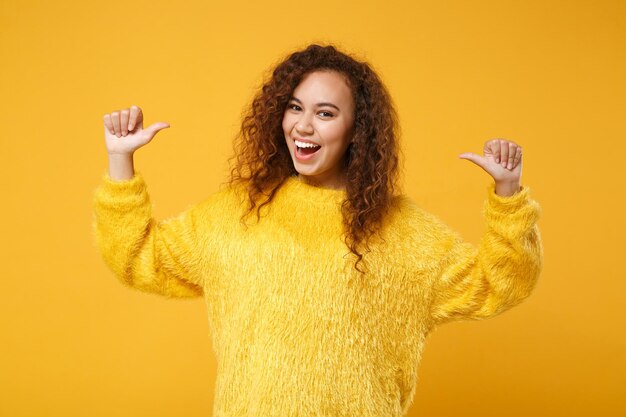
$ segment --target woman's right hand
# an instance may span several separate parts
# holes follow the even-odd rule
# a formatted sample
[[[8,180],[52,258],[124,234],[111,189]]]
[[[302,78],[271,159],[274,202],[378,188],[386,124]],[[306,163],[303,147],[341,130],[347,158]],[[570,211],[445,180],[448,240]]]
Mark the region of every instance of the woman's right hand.
[[[170,128],[169,124],[165,122],[157,122],[143,129],[143,114],[141,109],[137,106],[131,106],[130,108],[112,112],[104,115],[104,128],[107,151],[110,155],[132,155],[139,148],[150,142],[157,132],[165,128]]]

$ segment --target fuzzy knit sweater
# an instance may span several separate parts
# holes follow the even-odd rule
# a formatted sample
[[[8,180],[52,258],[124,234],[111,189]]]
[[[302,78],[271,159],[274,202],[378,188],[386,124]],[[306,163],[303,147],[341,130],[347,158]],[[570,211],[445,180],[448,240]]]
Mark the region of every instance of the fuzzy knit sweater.
[[[427,212],[405,195],[396,196],[378,237],[374,239],[366,256],[368,272],[364,277],[354,270],[354,259],[342,238],[343,228],[340,207],[346,191],[311,186],[292,176],[285,181],[270,204],[263,207],[259,223],[253,214],[245,226],[239,221],[245,207],[242,189],[225,186],[200,202],[187,207],[181,214],[160,221],[154,220],[146,184],[140,171],[131,179],[116,182],[105,173],[94,193],[94,240],[106,264],[123,283],[138,290],[176,298],[203,297],[206,304],[213,347],[218,365],[214,409],[214,417],[288,417],[321,416],[397,417],[405,415],[414,398],[419,363],[427,334],[439,325],[454,320],[474,320],[490,318],[518,304],[532,293],[543,264],[543,249],[537,223],[541,210],[525,185],[514,196],[504,197],[495,194],[494,184],[488,185],[482,213],[487,227],[478,246],[470,245],[433,214]]]

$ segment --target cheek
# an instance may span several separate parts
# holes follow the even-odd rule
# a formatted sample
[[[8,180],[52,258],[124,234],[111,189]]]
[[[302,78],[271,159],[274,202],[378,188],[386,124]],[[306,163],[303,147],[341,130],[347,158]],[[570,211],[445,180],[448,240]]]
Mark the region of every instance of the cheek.
[[[336,125],[332,126],[328,125],[323,127],[323,131],[320,131],[321,135],[326,139],[327,144],[335,149],[339,149],[344,147],[345,143],[350,141],[349,133],[347,129],[342,125]]]
[[[289,150],[291,151],[293,144],[291,140],[289,140],[290,134],[291,134],[291,130],[288,116],[284,116],[282,121],[283,139],[285,142]]]
[[[292,118],[288,115],[290,114],[285,113],[282,120],[282,128],[285,133],[290,133],[292,129],[293,124],[293,120],[291,120]]]

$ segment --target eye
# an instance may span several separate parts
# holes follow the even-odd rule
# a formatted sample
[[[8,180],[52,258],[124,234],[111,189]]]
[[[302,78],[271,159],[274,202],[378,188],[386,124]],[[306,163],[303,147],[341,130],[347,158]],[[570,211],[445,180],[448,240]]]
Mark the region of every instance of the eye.
[[[299,106],[296,104],[289,104],[287,109],[291,109],[297,111],[301,110],[300,106]],[[333,117],[334,115],[333,113],[326,111],[320,111],[319,114],[321,114],[326,115],[322,117]]]

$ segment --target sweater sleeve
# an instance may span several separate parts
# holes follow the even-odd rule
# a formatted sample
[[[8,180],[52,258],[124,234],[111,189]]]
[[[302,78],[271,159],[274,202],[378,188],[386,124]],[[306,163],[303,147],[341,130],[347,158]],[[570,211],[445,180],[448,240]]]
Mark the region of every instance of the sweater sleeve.
[[[120,281],[128,286],[145,292],[154,293],[173,298],[182,298],[197,297],[203,295],[203,285],[199,268],[199,253],[196,235],[195,222],[199,205],[191,206],[177,216],[157,222],[152,216],[152,207],[150,202],[146,184],[140,172],[136,172],[132,179],[118,181],[111,179],[105,171],[101,183],[96,189],[93,195],[94,218],[92,231],[95,243],[104,261]]]
[[[431,317],[434,325],[457,320],[477,320],[493,317],[518,304],[530,295],[535,286],[541,271],[543,262],[543,247],[537,222],[541,214],[541,209],[537,202],[530,198],[530,189],[524,186],[514,195],[506,197],[495,194],[495,183],[491,183],[487,188],[487,197],[483,206],[483,215],[486,221],[486,229],[477,248],[462,240],[459,234],[445,226],[442,236],[445,254],[440,265],[439,274],[433,285],[431,309]]]

